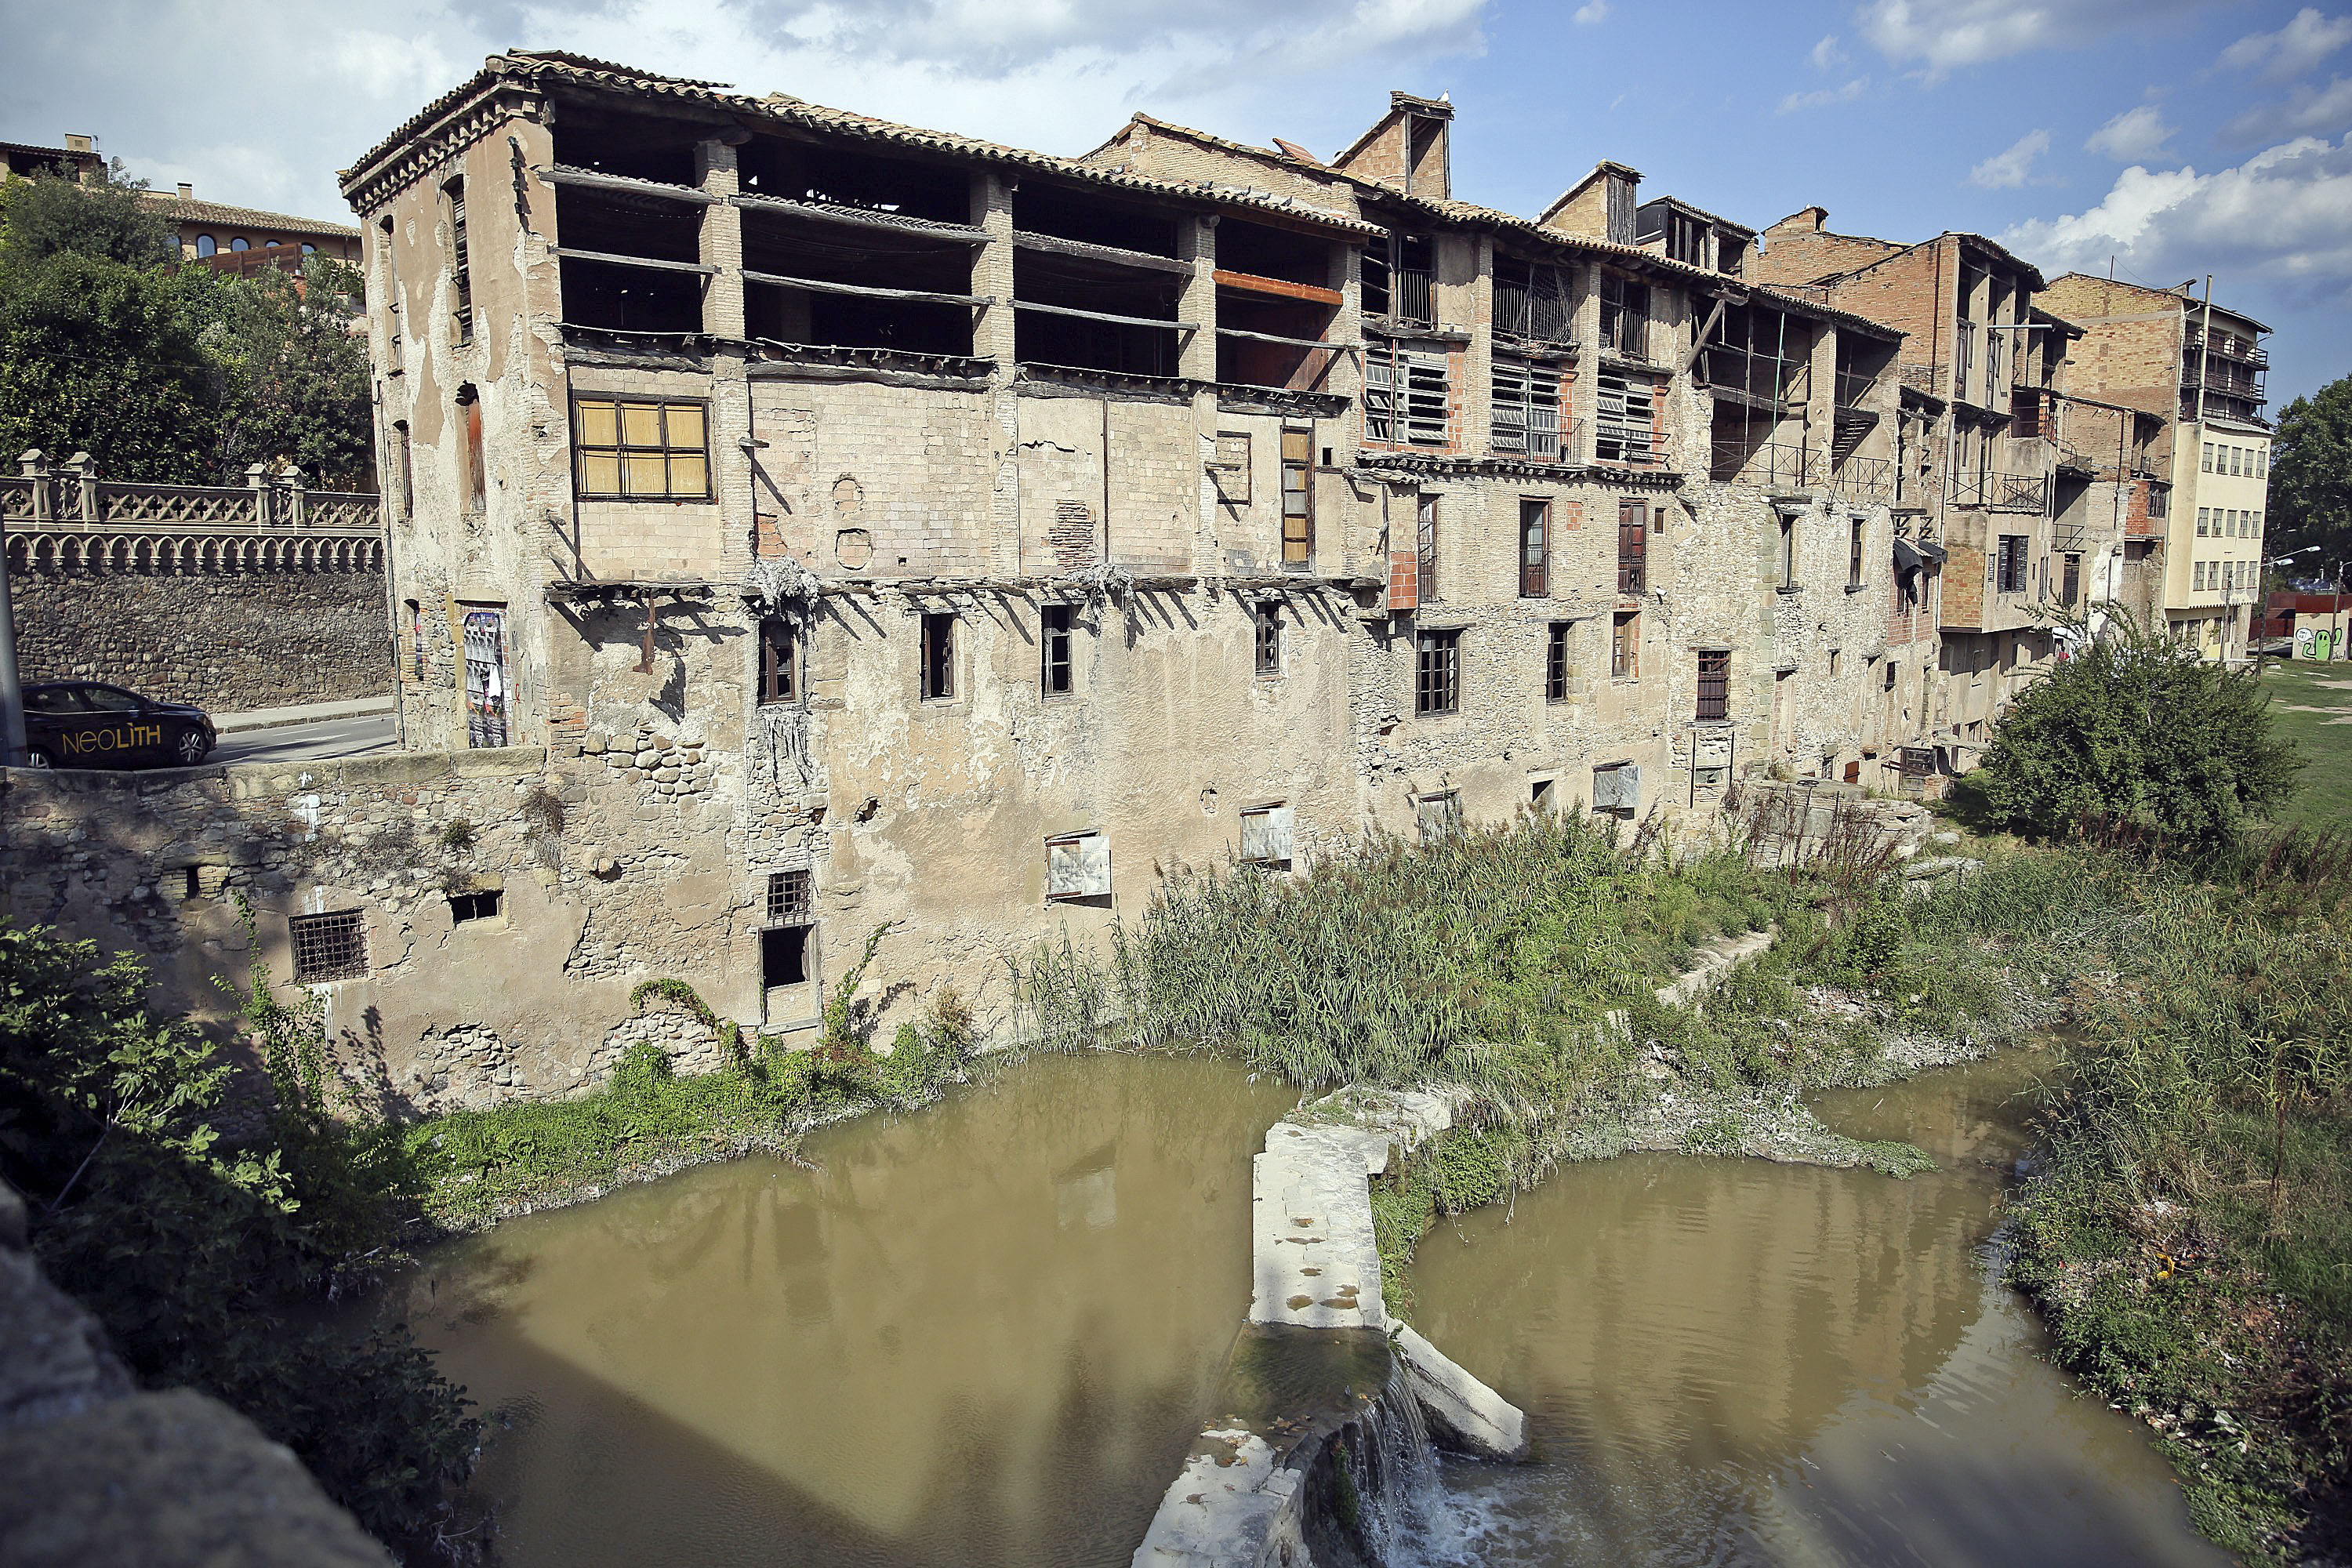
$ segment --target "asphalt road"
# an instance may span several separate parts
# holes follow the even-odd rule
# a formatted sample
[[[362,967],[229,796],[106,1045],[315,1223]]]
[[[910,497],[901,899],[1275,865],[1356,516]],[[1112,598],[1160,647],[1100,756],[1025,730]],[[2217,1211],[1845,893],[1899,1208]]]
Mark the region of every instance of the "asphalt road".
[[[389,714],[339,719],[223,734],[205,764],[314,761],[370,755],[392,752],[398,746],[395,721]]]

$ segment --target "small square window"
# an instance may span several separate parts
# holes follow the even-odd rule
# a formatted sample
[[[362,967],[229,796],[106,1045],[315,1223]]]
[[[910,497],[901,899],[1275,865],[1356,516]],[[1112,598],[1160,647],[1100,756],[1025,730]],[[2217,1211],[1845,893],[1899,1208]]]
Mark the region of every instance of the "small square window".
[[[365,976],[369,970],[362,910],[349,910],[327,913],[292,917],[289,924],[296,983],[321,982]]]
[[[1046,840],[1048,901],[1109,900],[1112,889],[1108,836],[1098,831],[1060,836]]]
[[[471,892],[448,894],[448,900],[453,924],[460,924],[492,919],[500,914],[502,893],[496,889],[478,889]]]
[[[1532,780],[1530,786],[1530,810],[1537,815],[1551,815],[1557,811],[1558,795],[1555,779]]]
[[[1243,810],[1241,816],[1241,839],[1240,858],[1246,863],[1288,868],[1294,858],[1294,808],[1287,805],[1271,805]]]
[[[947,700],[955,697],[955,641],[956,616],[944,613],[927,613],[920,616],[919,696],[923,700]]]
[[[813,919],[813,873],[806,868],[771,872],[768,878],[765,901],[767,921],[772,924],[809,923]]]
[[[1074,690],[1074,668],[1072,652],[1073,611],[1068,605],[1047,605],[1041,613],[1041,691],[1046,695],[1067,695]]]

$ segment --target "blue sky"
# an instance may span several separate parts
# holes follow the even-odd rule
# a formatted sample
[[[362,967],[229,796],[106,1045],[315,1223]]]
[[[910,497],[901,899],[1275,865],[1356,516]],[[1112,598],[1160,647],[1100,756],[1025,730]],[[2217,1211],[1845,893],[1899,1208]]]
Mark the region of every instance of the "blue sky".
[[[1455,194],[1530,215],[1602,156],[1643,170],[1645,194],[1672,193],[1756,226],[1817,202],[1838,228],[1907,241],[1952,226],[1997,236],[2053,272],[2074,267],[2166,286],[2214,272],[2216,297],[2273,325],[2273,405],[2352,370],[2352,3],[2311,7],[2228,0],[1865,0],[1779,6],[1490,0],[1210,0],[1153,6],[1068,0],[506,0],[319,6],[278,0],[0,0],[0,35],[12,42],[0,138],[50,143],[81,131],[158,184],[190,179],[205,197],[319,216],[341,216],[332,172],[502,47],[554,47],[1067,153],[1091,147],[1135,109],[1262,144],[1274,135],[1334,153],[1374,118],[1393,86],[1456,103]]]

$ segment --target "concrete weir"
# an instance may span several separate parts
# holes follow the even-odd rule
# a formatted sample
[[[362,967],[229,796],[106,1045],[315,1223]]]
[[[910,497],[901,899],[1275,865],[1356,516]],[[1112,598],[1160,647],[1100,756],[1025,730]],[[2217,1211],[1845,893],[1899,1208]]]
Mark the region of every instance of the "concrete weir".
[[[1425,1488],[1428,1442],[1490,1459],[1527,1458],[1524,1415],[1385,1310],[1368,1179],[1452,1124],[1452,1103],[1433,1092],[1380,1093],[1349,1089],[1327,1098],[1276,1123],[1253,1163],[1253,1302],[1219,1389],[1219,1420],[1208,1427],[1167,1493],[1132,1561],[1135,1568],[1328,1568],[1381,1562],[1416,1480]]]

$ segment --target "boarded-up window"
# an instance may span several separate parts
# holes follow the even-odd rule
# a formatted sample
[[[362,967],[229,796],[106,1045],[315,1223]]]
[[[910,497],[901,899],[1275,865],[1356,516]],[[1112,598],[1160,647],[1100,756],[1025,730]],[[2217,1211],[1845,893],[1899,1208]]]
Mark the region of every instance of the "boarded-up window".
[[[1696,717],[1698,721],[1718,721],[1728,717],[1728,666],[1730,655],[1727,650],[1701,650],[1697,656],[1697,693]]]
[[[1630,819],[1635,815],[1639,805],[1640,780],[1638,764],[1621,763],[1596,767],[1593,772],[1592,808],[1595,812]]]
[[[1656,385],[1650,376],[1605,370],[1598,377],[1595,425],[1595,458],[1600,461],[1644,466],[1656,462],[1654,419]]]
[[[1241,813],[1241,859],[1250,863],[1287,868],[1294,857],[1294,808],[1287,805],[1270,805],[1244,810]]]
[[[1498,357],[1494,363],[1492,376],[1491,447],[1497,455],[1518,455],[1548,462],[1560,456],[1560,386],[1559,374],[1550,368]]]
[[[1219,432],[1215,439],[1213,472],[1219,498],[1227,503],[1243,504],[1251,500],[1251,436],[1245,432]]]
[[[1111,895],[1111,876],[1108,836],[1098,831],[1056,837],[1046,841],[1047,863],[1047,897],[1049,900],[1108,900]]]
[[[1638,677],[1640,634],[1640,616],[1638,611],[1615,613],[1612,626],[1612,678],[1634,679]]]
[[[1364,409],[1366,440],[1391,445],[1445,446],[1449,437],[1448,363],[1444,353],[1416,353],[1388,342],[1367,345]]]
[[[702,404],[583,396],[574,401],[574,437],[579,495],[586,499],[707,500],[710,494],[705,407]]]
[[[1313,435],[1312,427],[1284,427],[1282,437],[1283,562],[1286,568],[1304,570],[1311,563],[1313,550],[1313,507],[1312,477]]]
[[[1645,500],[1621,500],[1618,542],[1618,593],[1622,595],[1638,596],[1646,591],[1646,557],[1648,529],[1648,509]]]
[[[1417,797],[1416,815],[1421,838],[1423,843],[1431,843],[1460,835],[1463,830],[1464,821],[1458,793],[1450,791]]]

